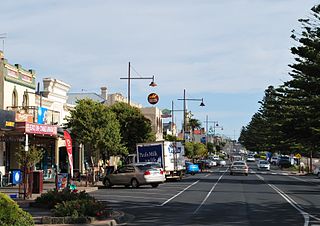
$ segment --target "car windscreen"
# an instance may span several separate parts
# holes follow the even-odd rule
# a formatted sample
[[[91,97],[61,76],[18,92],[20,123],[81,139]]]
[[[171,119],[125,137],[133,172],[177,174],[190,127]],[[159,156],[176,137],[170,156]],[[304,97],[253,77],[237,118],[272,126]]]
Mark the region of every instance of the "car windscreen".
[[[281,157],[280,160],[285,160],[289,161],[289,157]]]
[[[268,164],[268,161],[260,161],[260,164]]]

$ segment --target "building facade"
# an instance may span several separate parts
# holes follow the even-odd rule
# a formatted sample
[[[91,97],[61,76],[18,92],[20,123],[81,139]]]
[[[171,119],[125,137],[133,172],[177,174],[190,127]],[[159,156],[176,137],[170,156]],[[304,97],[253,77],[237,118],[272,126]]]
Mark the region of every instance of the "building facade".
[[[34,70],[27,70],[18,64],[12,65],[4,58],[4,54],[0,50],[0,110],[14,115],[13,129],[9,129],[0,126],[0,171],[2,175],[7,175],[14,169],[18,169],[22,168],[16,160],[16,153],[21,149],[28,151],[31,146],[35,147],[43,152],[43,158],[35,167],[36,170],[42,170],[45,179],[54,179],[54,169],[61,161],[59,149],[65,147],[63,136],[58,134],[60,127],[68,114],[67,93],[70,89],[70,85],[58,80],[50,78],[43,79],[43,88],[42,92],[36,84],[36,74]]]

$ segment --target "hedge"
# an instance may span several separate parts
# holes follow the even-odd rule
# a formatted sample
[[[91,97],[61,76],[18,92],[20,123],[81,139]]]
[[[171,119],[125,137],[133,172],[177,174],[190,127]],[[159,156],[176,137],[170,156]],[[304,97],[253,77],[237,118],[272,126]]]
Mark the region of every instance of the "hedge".
[[[30,214],[19,207],[18,204],[5,194],[4,194],[0,192],[0,225],[3,226],[33,226],[34,224],[33,218]]]

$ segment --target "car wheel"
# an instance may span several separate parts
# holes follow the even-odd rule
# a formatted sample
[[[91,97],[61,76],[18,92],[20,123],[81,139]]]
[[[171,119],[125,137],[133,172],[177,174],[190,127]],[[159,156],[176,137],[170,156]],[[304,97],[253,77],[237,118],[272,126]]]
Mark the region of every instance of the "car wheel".
[[[112,185],[109,179],[105,178],[103,182],[104,186],[108,188],[112,187]]]
[[[139,186],[139,181],[138,183],[137,179],[133,178],[131,181],[131,186],[134,188],[138,188]]]
[[[155,188],[159,186],[159,184],[158,183],[154,183],[150,185],[154,188]]]
[[[230,175],[233,175],[232,171],[231,173],[230,171]]]
[[[317,174],[317,178],[318,176],[320,179],[320,172],[318,172]]]
[[[245,173],[245,176],[248,176],[248,173]]]

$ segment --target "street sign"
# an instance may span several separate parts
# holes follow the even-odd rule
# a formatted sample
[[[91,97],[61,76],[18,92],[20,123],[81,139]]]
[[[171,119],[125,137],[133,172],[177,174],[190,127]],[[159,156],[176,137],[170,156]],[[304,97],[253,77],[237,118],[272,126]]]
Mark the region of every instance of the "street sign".
[[[302,157],[301,154],[299,154],[299,153],[294,156],[299,159]]]

